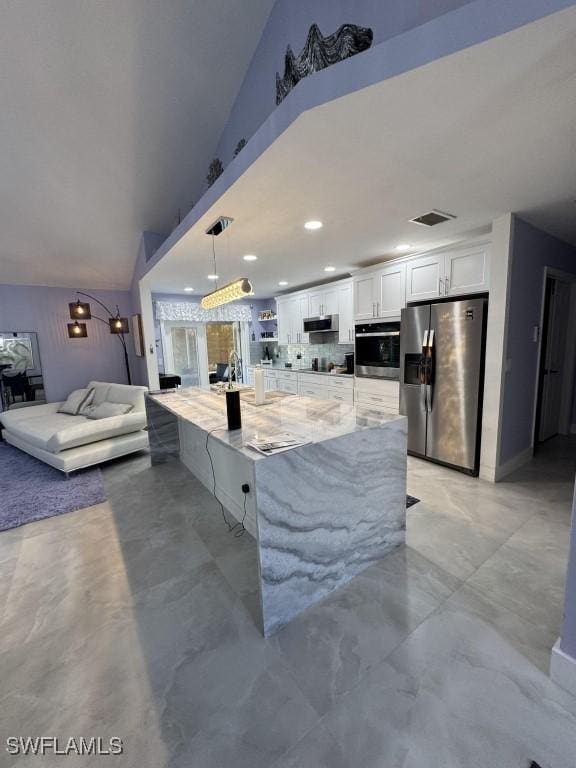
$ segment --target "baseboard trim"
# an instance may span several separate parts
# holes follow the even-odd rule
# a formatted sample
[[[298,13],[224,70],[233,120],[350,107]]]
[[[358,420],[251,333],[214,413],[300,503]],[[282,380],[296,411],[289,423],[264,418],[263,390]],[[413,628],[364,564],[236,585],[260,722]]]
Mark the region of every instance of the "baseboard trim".
[[[501,480],[529,462],[530,462],[533,457],[533,449],[531,446],[520,453],[513,457],[503,464],[500,464],[495,471],[495,481],[497,482]]]
[[[551,653],[550,672],[550,676],[553,681],[565,690],[576,697],[576,660],[560,649],[560,637],[556,642]]]

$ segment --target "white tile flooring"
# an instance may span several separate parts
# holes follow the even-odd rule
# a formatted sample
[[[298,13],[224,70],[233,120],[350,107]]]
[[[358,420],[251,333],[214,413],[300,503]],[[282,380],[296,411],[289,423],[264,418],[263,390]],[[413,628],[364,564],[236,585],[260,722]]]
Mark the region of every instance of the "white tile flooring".
[[[115,462],[104,469],[109,499],[105,504],[0,534],[0,767],[99,765],[204,768],[471,768],[526,768],[533,758],[544,768],[576,768],[576,700],[553,684],[547,676],[550,649],[559,634],[576,455],[576,439],[549,442],[531,465],[496,487],[411,458],[408,491],[423,501],[408,511],[407,546],[265,641],[252,621],[256,597],[254,546],[248,536],[236,540],[224,530],[213,498],[178,464],[151,468],[146,457]],[[12,758],[3,749],[8,735],[118,736],[124,740],[125,755],[114,758]]]

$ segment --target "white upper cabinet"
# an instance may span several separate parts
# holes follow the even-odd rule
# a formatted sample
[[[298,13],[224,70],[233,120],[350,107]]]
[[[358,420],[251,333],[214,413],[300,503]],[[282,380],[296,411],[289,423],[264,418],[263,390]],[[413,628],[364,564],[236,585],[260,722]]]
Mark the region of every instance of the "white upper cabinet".
[[[311,316],[309,304],[309,294],[302,294],[297,297],[297,327],[295,328],[296,338],[296,343],[307,344],[309,343],[309,335],[303,331],[303,320]]]
[[[279,344],[309,344],[309,335],[304,333],[303,319],[325,315],[339,315],[339,343],[354,343],[352,279],[347,279],[309,290],[282,296],[276,299]]]
[[[428,256],[420,257],[407,261],[406,294],[406,302],[424,300],[447,296],[455,296],[489,291],[489,246],[481,245]]]
[[[489,252],[487,246],[481,246],[473,249],[445,254],[445,276],[444,289],[445,295],[463,295],[469,293],[488,291],[489,286]]]
[[[355,320],[362,320],[374,318],[378,291],[378,278],[376,273],[372,274],[363,274],[353,278],[353,292],[354,314]]]
[[[353,283],[350,281],[339,286],[338,291],[338,308],[337,312],[339,316],[339,343],[354,343],[354,324],[353,301]]]
[[[378,275],[377,317],[383,318],[394,317],[400,317],[401,309],[405,307],[406,297],[406,263],[397,263],[389,266],[381,270]]]
[[[359,275],[354,278],[354,317],[356,321],[380,318],[399,317],[401,310],[405,305],[406,297],[406,263],[391,264],[372,273]]]
[[[294,336],[295,318],[297,310],[297,297],[284,297],[277,300],[277,314],[278,336],[279,344],[284,344],[295,343]]]
[[[315,290],[308,294],[310,317],[317,317],[321,314],[322,294],[321,290]]]
[[[309,307],[309,317],[317,317],[323,315],[330,315],[338,313],[338,291],[337,287],[332,287],[324,286],[320,289],[315,289],[308,293]]]
[[[437,298],[439,295],[443,295],[442,284],[444,277],[444,255],[432,255],[428,256],[418,257],[406,263],[406,302]]]
[[[277,298],[277,305],[278,340],[281,345],[291,344],[305,344],[309,343],[308,335],[303,332],[303,320],[310,316],[309,311],[309,298],[307,294],[298,294]]]

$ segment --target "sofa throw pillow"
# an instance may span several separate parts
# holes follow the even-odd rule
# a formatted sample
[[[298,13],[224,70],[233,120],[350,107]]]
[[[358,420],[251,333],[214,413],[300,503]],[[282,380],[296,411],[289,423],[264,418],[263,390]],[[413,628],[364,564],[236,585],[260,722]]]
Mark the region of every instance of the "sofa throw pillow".
[[[81,411],[84,408],[91,403],[94,395],[94,390],[92,389],[85,388],[73,391],[68,397],[66,401],[60,405],[57,412],[72,415],[78,415]]]
[[[98,405],[88,407],[85,412],[85,415],[90,419],[97,420],[126,414],[133,410],[133,406],[128,404],[118,403],[113,403],[105,401]]]

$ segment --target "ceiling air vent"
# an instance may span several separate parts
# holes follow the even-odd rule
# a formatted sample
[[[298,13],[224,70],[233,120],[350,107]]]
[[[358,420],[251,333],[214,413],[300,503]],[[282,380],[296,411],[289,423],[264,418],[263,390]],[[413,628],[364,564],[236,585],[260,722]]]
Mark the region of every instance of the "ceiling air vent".
[[[433,211],[412,219],[410,221],[416,224],[429,227],[435,226],[444,222],[456,219],[454,215],[437,210],[433,210]]]

